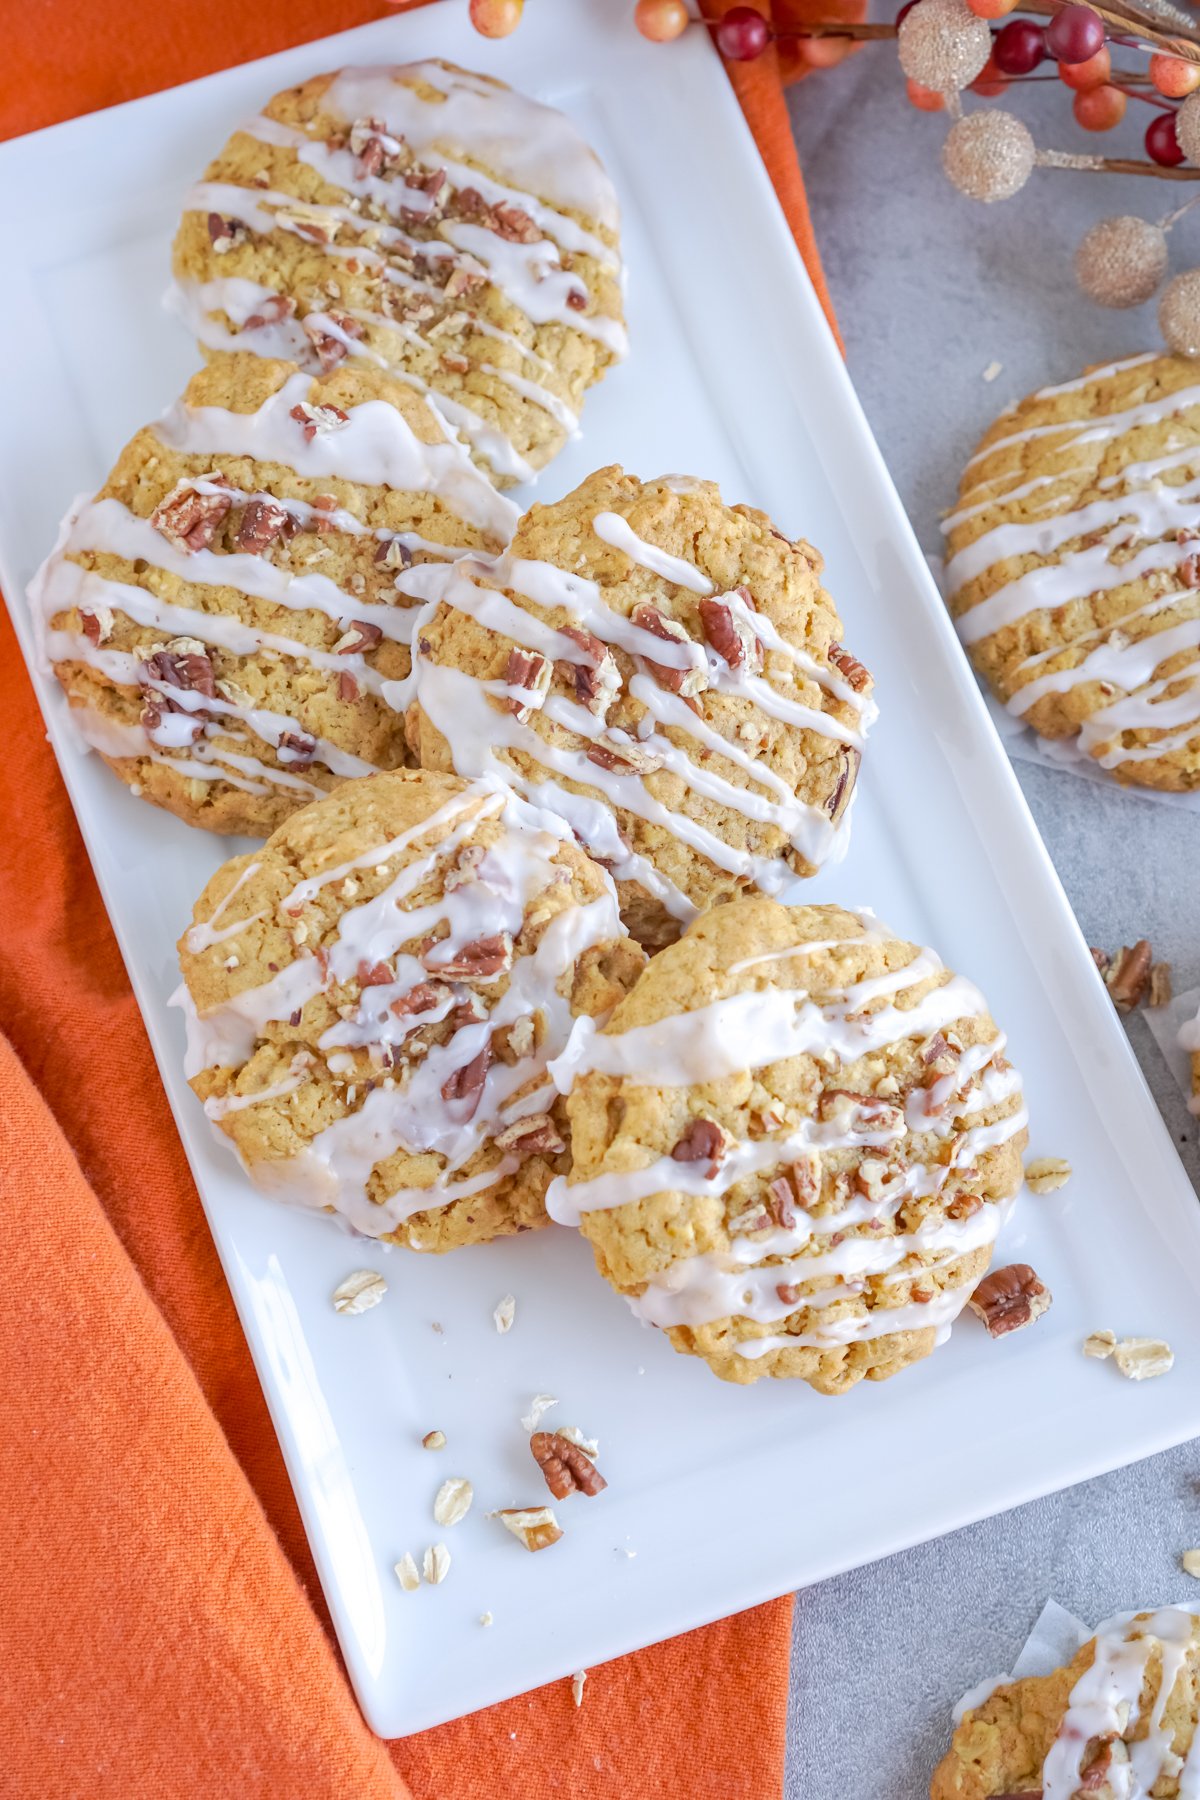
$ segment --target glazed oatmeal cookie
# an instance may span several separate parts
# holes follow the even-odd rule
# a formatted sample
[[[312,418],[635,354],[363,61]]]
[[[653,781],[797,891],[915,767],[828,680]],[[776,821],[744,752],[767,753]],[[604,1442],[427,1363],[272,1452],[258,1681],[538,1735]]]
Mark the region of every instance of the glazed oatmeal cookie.
[[[1172,1608],[1123,1616],[1102,1626],[1067,1666],[1047,1674],[999,1684],[984,1701],[968,1710],[955,1731],[952,1746],[933,1776],[930,1800],[1151,1800],[1182,1800],[1194,1792],[1200,1761],[1197,1719],[1200,1708],[1200,1616],[1190,1609]]]
[[[713,909],[655,958],[603,1028],[580,1027],[552,1072],[568,1094],[574,1164],[548,1197],[552,1218],[579,1225],[593,1246],[599,1269],[641,1318],[665,1330],[676,1350],[701,1357],[723,1379],[745,1384],[766,1376],[799,1378],[823,1394],[842,1394],[863,1378],[884,1379],[934,1350],[988,1266],[994,1241],[1020,1183],[1025,1120],[1019,1078],[1003,1054],[1005,1043],[977,989],[925,950],[892,936],[871,917],[830,905],[789,908],[758,896]]]
[[[190,194],[174,248],[174,305],[207,348],[285,356],[322,373],[344,360],[392,371],[426,395],[498,486],[530,478],[575,431],[585,391],[625,350],[616,199],[603,168],[567,118],[488,77],[431,61],[321,75],[276,96],[232,137]]]
[[[179,946],[184,985],[176,996],[188,1019],[188,1078],[215,1126],[231,1142],[254,1184],[278,1198],[340,1214],[356,1231],[426,1251],[443,1251],[545,1223],[543,1196],[552,1174],[567,1165],[566,1112],[545,1075],[577,1016],[605,1015],[636,978],[645,958],[620,927],[611,881],[557,827],[492,783],[401,770],[349,783],[285,821],[261,849],[231,860],[209,881]]]
[[[946,590],[959,633],[977,667],[1009,712],[1047,739],[1060,740],[1122,782],[1178,791],[1200,787],[1200,375],[1192,361],[1151,354],[1089,370],[1077,380],[1040,390],[1000,417],[985,435],[962,477],[958,508],[947,520]]]
[[[411,570],[406,591],[430,596],[437,609],[418,629],[418,704],[411,713],[420,763],[469,775],[491,770],[566,818],[589,852],[612,869],[630,930],[650,947],[672,940],[700,908],[755,888],[794,900],[805,878],[843,848],[865,731],[875,712],[868,671],[841,643],[842,626],[821,580],[821,557],[807,542],[785,539],[761,511],[725,504],[715,484],[673,476],[646,482],[607,467],[555,504],[532,507],[519,524],[509,555],[490,564],[469,558],[452,579]]]
[[[516,511],[491,487],[417,394],[376,370],[345,368],[317,379],[288,364],[232,355],[213,359],[164,417],[132,438],[97,496],[78,500],[30,593],[43,654],[67,692],[78,730],[135,792],[193,824],[219,832],[266,836],[291,812],[344,779],[406,762],[403,712],[409,689],[412,607],[395,585],[404,569],[504,544]]]

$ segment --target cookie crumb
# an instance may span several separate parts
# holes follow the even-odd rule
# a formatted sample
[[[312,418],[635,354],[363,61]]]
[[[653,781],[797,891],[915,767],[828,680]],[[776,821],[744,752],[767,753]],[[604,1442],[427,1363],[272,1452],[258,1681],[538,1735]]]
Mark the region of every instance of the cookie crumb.
[[[438,1451],[445,1448],[447,1440],[445,1434],[439,1429],[434,1429],[424,1435],[421,1442],[423,1448],[432,1451]]]
[[[582,1707],[585,1686],[588,1670],[578,1670],[571,1676],[571,1684],[573,1697],[576,1708]]]
[[[1196,1579],[1200,1579],[1200,1549],[1191,1549],[1184,1552],[1181,1558],[1181,1566],[1184,1572]]]
[[[1112,1355],[1116,1347],[1117,1341],[1114,1331],[1107,1329],[1101,1329],[1090,1334],[1084,1341],[1082,1347],[1084,1355],[1096,1359],[1104,1359]]]
[[[481,1627],[490,1627],[493,1623],[493,1614],[489,1611],[485,1611],[479,1615],[479,1623]]]
[[[352,1316],[363,1313],[380,1303],[387,1291],[387,1285],[382,1276],[373,1271],[365,1269],[353,1272],[335,1290],[332,1297],[333,1306],[338,1313]]]
[[[1026,1184],[1033,1193],[1040,1194],[1056,1191],[1064,1186],[1071,1177],[1072,1167],[1067,1159],[1047,1157],[1038,1159],[1026,1165],[1025,1172]]]
[[[508,1294],[503,1297],[493,1311],[493,1319],[497,1333],[502,1335],[507,1333],[512,1327],[515,1317],[516,1302],[514,1296]]]
[[[1003,370],[1003,365],[998,361],[992,360],[982,372],[982,379],[987,383],[993,382]]]
[[[414,1591],[420,1586],[420,1575],[415,1560],[411,1553],[406,1551],[401,1558],[394,1566],[395,1573],[403,1590],[408,1593]]]

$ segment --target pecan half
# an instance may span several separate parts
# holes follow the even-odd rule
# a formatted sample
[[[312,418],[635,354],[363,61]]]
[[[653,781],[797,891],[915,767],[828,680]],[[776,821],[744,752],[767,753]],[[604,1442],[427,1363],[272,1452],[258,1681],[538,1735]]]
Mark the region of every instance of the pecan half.
[[[516,716],[518,722],[525,723],[534,711],[543,705],[551,683],[552,669],[548,659],[536,652],[514,647],[509,653],[505,673],[505,686],[520,690],[520,695],[512,694],[504,696],[501,701],[502,707]]]
[[[205,494],[187,485],[178,489],[159,503],[150,516],[150,524],[176,546],[188,552],[195,552],[209,547],[233,505],[232,497],[223,493]]]
[[[833,790],[825,804],[825,810],[834,824],[839,823],[845,814],[852,796],[861,763],[861,752],[850,746],[840,746],[842,766]]]
[[[830,644],[828,652],[828,660],[843,676],[851,688],[856,692],[863,692],[871,683],[871,676],[866,667],[846,650],[841,644],[835,642]]]
[[[426,969],[443,977],[473,980],[485,980],[504,972],[511,966],[513,945],[510,933],[502,932],[475,940],[454,951],[448,950],[444,957],[439,958],[437,952],[442,946],[442,941],[429,946],[422,953],[421,959]]]
[[[479,1104],[484,1084],[491,1061],[491,1044],[486,1042],[475,1057],[454,1071],[441,1087],[441,1095],[444,1101],[459,1108],[459,1120],[464,1123],[474,1116]]]
[[[991,1337],[997,1337],[1029,1325],[1048,1309],[1053,1297],[1029,1264],[1012,1264],[989,1272],[970,1296],[968,1304],[982,1321]]]
[[[594,634],[573,626],[563,626],[560,631],[584,652],[584,660],[563,662],[559,671],[574,684],[576,699],[597,717],[604,718],[613,699],[621,686],[620,670],[609,647]]]
[[[290,516],[287,510],[271,498],[256,499],[250,501],[244,509],[235,534],[235,545],[238,550],[258,554],[285,531]]]
[[[683,1163],[707,1163],[706,1178],[711,1180],[715,1177],[726,1152],[726,1135],[720,1126],[710,1119],[698,1118],[692,1120],[670,1153],[672,1160]]]
[[[701,598],[698,604],[705,639],[732,670],[745,669],[753,674],[761,670],[763,659],[763,645],[749,624],[737,614],[727,602],[717,598]]]
[[[691,698],[709,686],[708,667],[700,661],[681,668],[662,664],[643,656],[641,659],[660,685],[685,698]],[[692,640],[683,626],[665,615],[649,603],[643,602],[634,607],[630,621],[638,628],[666,643],[692,646]]]
[[[550,1114],[532,1114],[519,1119],[494,1136],[493,1142],[499,1149],[517,1151],[524,1155],[558,1155],[566,1146]]]
[[[559,1433],[536,1431],[530,1437],[530,1449],[554,1498],[561,1501],[577,1491],[594,1498],[608,1485],[584,1450]]]
[[[1143,938],[1131,947],[1122,947],[1105,976],[1106,985],[1119,1012],[1126,1013],[1141,1003],[1148,989],[1153,959],[1150,942]]]

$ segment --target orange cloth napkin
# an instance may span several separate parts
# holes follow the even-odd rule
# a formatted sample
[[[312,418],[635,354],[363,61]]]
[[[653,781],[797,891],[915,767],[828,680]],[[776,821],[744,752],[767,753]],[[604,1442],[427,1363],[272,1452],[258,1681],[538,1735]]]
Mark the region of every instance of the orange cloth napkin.
[[[579,1711],[565,1681],[450,1725],[386,1745],[369,1733],[347,1685],[281,1456],[124,972],[9,624],[0,620],[0,702],[7,756],[0,808],[0,1222],[5,1290],[0,1309],[0,1709],[5,1792],[25,1800],[195,1800],[216,1794],[238,1800],[474,1800],[491,1793],[529,1800],[766,1800],[781,1788],[792,1601],[783,1599],[593,1671]],[[381,16],[374,0],[263,0],[240,11],[141,0],[28,0],[6,16],[0,137],[18,134]],[[825,298],[774,53],[732,74],[801,250]],[[809,0],[778,0],[790,16]]]

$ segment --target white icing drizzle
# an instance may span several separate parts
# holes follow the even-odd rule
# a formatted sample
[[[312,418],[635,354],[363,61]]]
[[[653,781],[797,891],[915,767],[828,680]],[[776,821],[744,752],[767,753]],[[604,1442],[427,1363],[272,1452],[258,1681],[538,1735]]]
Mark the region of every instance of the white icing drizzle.
[[[1067,435],[1071,451],[1083,444],[1105,442],[1116,436],[1152,425],[1180,414],[1200,404],[1200,385],[1175,390],[1155,400],[1141,403],[1122,412],[1057,421],[1015,432],[981,447],[965,466],[967,470],[1001,450],[1016,444],[1055,435]],[[1070,385],[1082,388],[1090,385],[1096,376],[1090,376]],[[1055,390],[1043,390],[1035,399],[1052,396]]]
[[[1180,1800],[1196,1800],[1200,1793],[1200,1730],[1194,1736],[1184,1758],[1173,1750],[1174,1731],[1165,1724],[1166,1708],[1172,1692],[1188,1665],[1198,1616],[1193,1609],[1168,1607],[1141,1618],[1125,1615],[1097,1628],[1093,1660],[1077,1681],[1042,1769],[1043,1800],[1071,1800],[1080,1790],[1085,1770],[1103,1750],[1106,1740],[1119,1741],[1122,1754],[1108,1766],[1107,1778],[1114,1800],[1148,1800],[1162,1775],[1176,1779]],[[1159,1686],[1148,1713],[1142,1717],[1142,1693],[1153,1653],[1160,1657]]]
[[[714,592],[713,584],[694,565],[651,544],[637,535],[622,516],[611,511],[602,511],[592,519],[592,531],[605,542],[621,550],[636,564],[687,590],[706,596]]]
[[[392,1054],[412,1030],[447,1016],[465,998],[448,976],[449,993],[418,1013],[392,1009],[419,984],[437,980],[437,966],[479,939],[506,932],[515,939],[534,899],[563,878],[554,858],[562,838],[556,822],[535,814],[491,781],[478,781],[415,828],[298,884],[278,903],[282,914],[296,917],[323,888],[399,860],[399,869],[376,896],[347,907],[321,955],[302,953],[267,980],[199,1016],[185,988],[174,997],[188,1019],[188,1076],[213,1066],[236,1070],[250,1060],[269,1022],[291,1019],[329,986],[353,982],[363,966],[387,965],[392,979],[362,985],[357,1010],[325,1030],[318,1046],[336,1077],[346,1049],[369,1050],[380,1074],[359,1104],[316,1134],[298,1155],[247,1170],[259,1187],[296,1204],[335,1209],[366,1235],[381,1236],[415,1213],[485,1189],[518,1166],[519,1156],[506,1154],[489,1170],[454,1179],[499,1130],[550,1103],[554,1090],[545,1080],[546,1063],[565,1044],[572,1022],[571,1006],[559,990],[584,951],[623,936],[611,887],[596,900],[563,908],[548,922],[533,952],[518,956],[508,971],[508,987],[482,1018],[470,1017],[418,1061],[400,1065]],[[539,1040],[512,1065],[492,1060],[473,1108],[445,1097],[445,1085],[484,1050],[496,1029],[540,1014]],[[484,851],[469,880],[447,886],[435,902],[411,903],[437,863],[471,842],[482,820],[500,816],[504,835]],[[369,1186],[374,1168],[398,1152],[435,1154],[442,1164],[435,1182],[372,1199]],[[282,1084],[208,1108],[213,1117],[292,1092],[294,1068]],[[444,924],[448,933],[427,961],[400,952],[401,943],[429,938]],[[433,846],[423,853],[407,855],[420,840]]]

